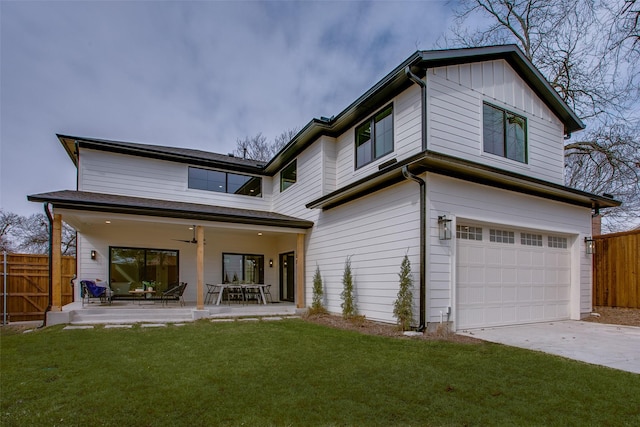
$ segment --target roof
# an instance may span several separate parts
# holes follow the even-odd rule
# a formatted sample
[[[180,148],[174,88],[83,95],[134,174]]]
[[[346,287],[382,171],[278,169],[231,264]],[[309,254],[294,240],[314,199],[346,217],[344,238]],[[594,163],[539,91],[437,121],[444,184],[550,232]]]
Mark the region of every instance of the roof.
[[[145,144],[75,136],[56,134],[74,164],[78,166],[78,153],[75,145],[84,148],[133,155],[201,166],[237,170],[262,175],[265,162],[193,149]]]
[[[65,190],[31,195],[27,196],[29,201],[51,203],[55,208],[90,211],[143,215],[211,221],[270,226],[307,229],[313,227],[313,222],[272,212],[242,209],[208,205],[153,199],[80,191]]]
[[[322,135],[337,136],[362,119],[371,114],[382,104],[413,84],[404,71],[408,67],[417,75],[424,76],[428,68],[501,59],[507,61],[513,68],[556,115],[564,124],[566,133],[584,129],[584,124],[545,79],[515,44],[483,47],[424,51],[415,52],[342,111],[331,118],[315,118],[305,125],[291,141],[265,165],[263,162],[198,150],[66,135],[57,135],[76,167],[78,160],[75,145],[80,147],[180,162],[207,167],[227,169],[254,174],[273,176],[285,165]]]
[[[341,112],[329,119],[312,119],[266,166],[266,174],[273,175],[294,157],[312,143],[320,135],[336,136],[374,112],[382,104],[413,84],[404,71],[407,67],[419,76],[424,76],[429,68],[502,59],[508,62],[513,68],[563,123],[567,134],[585,128],[584,124],[516,45],[500,45],[472,48],[420,51],[414,53]]]
[[[431,172],[467,181],[522,193],[562,202],[594,209],[619,206],[622,202],[606,197],[596,195],[553,183],[489,166],[430,151],[426,151],[399,162],[383,168],[377,172],[308,203],[306,208],[319,208],[327,210],[367,195],[386,187],[405,180],[402,173],[402,168],[406,166],[410,172],[417,174]]]

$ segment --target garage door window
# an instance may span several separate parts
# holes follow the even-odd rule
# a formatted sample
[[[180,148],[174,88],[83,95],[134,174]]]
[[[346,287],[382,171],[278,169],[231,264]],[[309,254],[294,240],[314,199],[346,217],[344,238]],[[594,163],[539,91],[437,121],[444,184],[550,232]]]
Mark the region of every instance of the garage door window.
[[[543,246],[542,241],[542,235],[537,234],[525,233],[521,233],[521,243],[522,245],[533,246],[537,246],[541,247]]]
[[[476,227],[460,225],[457,225],[456,230],[456,237],[460,239],[482,241],[482,227]]]
[[[499,230],[495,229],[490,229],[490,241],[500,243],[515,244],[515,236],[514,238],[515,233],[512,231]]]
[[[566,249],[567,247],[567,238],[565,237],[553,236],[548,236],[548,247],[553,248],[559,248]]]

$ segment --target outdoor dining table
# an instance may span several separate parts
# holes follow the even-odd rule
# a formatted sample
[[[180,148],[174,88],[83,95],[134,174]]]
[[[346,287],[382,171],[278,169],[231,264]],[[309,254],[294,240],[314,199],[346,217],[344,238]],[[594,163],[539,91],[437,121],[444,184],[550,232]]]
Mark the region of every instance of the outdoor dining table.
[[[247,289],[258,289],[263,304],[266,305],[267,303],[265,295],[264,290],[267,285],[263,284],[241,284],[227,283],[225,284],[217,284],[216,286],[220,287],[220,291],[217,298],[216,305],[220,305],[224,291],[225,289],[234,288],[241,288],[244,296]]]

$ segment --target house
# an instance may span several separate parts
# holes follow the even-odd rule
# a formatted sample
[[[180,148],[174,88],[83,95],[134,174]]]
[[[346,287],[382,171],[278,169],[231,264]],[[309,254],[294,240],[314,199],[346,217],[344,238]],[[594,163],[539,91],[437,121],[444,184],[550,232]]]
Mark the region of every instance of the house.
[[[591,213],[620,204],[614,200],[563,186],[563,141],[585,126],[515,45],[476,48],[416,52],[336,116],[312,120],[268,163],[195,150],[61,135],[57,136],[77,169],[77,189],[30,195],[28,199],[52,207],[54,229],[62,218],[78,230],[78,276],[108,279],[113,287],[138,285],[142,280],[190,282],[185,298],[195,304],[194,317],[207,316],[204,284],[236,279],[272,283],[274,300],[293,302],[301,309],[311,303],[313,274],[318,266],[325,285],[325,304],[331,312],[340,313],[344,261],[350,256],[358,311],[370,319],[392,323],[401,261],[407,254],[413,267],[416,326],[425,329],[446,321],[453,330],[577,318],[591,311],[591,255],[586,253],[586,238],[591,234]],[[54,316],[65,321],[54,295]]]

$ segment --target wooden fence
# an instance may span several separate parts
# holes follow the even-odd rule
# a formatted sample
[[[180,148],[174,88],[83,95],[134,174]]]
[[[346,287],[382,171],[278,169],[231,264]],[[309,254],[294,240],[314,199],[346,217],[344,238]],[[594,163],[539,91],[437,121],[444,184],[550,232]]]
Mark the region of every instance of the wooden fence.
[[[6,299],[7,321],[12,322],[32,320],[44,320],[44,313],[49,303],[48,294],[49,284],[48,255],[6,254]],[[72,288],[69,283],[76,271],[76,262],[75,257],[62,257],[62,305],[68,304],[73,301]],[[2,293],[0,297],[0,308],[3,320],[5,305],[4,284],[0,282]],[[0,278],[4,279],[5,269],[4,260],[0,252]]]
[[[640,230],[598,236],[594,236],[595,250],[593,261],[593,306],[640,308]]]

